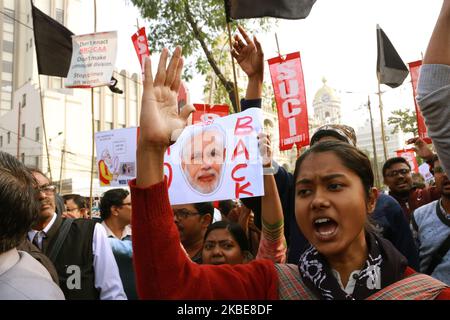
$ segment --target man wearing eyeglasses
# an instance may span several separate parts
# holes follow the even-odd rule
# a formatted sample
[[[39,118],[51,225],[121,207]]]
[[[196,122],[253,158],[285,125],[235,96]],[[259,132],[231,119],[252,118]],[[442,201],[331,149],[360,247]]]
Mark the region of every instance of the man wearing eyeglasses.
[[[71,218],[75,219],[84,218],[88,218],[88,213],[89,211],[86,199],[80,195],[76,194],[69,194],[63,196],[66,211],[62,214],[63,219],[64,218]]]
[[[179,232],[181,243],[189,256],[193,262],[201,264],[202,262],[202,253],[204,238],[207,228],[211,224],[214,211],[213,203],[209,202],[199,203],[183,205],[176,205],[172,206],[174,214],[174,220]]]
[[[116,262],[106,236],[104,228],[93,220],[85,219],[65,219],[56,214],[55,195],[56,188],[42,172],[32,169],[32,173],[36,181],[39,192],[40,210],[37,221],[32,225],[32,229],[28,233],[28,239],[50,258],[55,266],[59,277],[60,286],[67,300],[81,299],[86,300],[109,300],[126,299]]]
[[[450,285],[450,223],[450,182],[437,156],[435,156],[433,171],[436,183],[436,187],[441,193],[441,198],[417,209],[413,212],[411,225],[416,232],[416,239],[418,243],[420,263],[420,272],[428,274],[437,279],[449,285]]]
[[[383,166],[382,171],[385,185],[387,185],[390,190],[389,194],[397,200],[401,206],[406,219],[409,223],[411,220],[411,213],[417,208],[440,198],[440,192],[434,186],[422,189],[414,188],[413,183],[410,165],[407,160],[401,157],[396,157],[387,160]]]

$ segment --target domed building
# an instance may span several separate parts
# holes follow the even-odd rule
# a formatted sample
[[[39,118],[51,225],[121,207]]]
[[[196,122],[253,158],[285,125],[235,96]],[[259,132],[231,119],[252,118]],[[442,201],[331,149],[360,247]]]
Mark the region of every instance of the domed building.
[[[316,94],[313,101],[314,115],[314,123],[318,126],[329,124],[341,124],[341,101],[337,94],[335,90],[330,87],[326,84],[327,81],[324,77],[322,80],[323,84],[322,88],[319,89]]]

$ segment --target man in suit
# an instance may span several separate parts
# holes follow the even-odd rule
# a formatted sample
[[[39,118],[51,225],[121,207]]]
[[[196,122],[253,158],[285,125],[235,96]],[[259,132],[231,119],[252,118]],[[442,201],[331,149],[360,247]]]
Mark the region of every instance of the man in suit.
[[[33,168],[31,171],[37,182],[39,190],[40,212],[37,220],[28,233],[28,239],[45,253],[54,264],[58,273],[61,288],[67,299],[100,300],[109,300],[126,299],[118,268],[109,244],[103,227],[94,221],[86,219],[65,219],[56,214],[55,195],[55,188],[45,174]]]
[[[17,250],[18,246],[22,243],[31,225],[36,218],[39,210],[39,204],[36,200],[37,196],[36,184],[33,177],[23,165],[12,156],[4,152],[0,152],[0,207],[0,300],[44,299],[48,300],[52,299],[64,300],[64,294],[53,281],[47,270],[36,260],[26,252]]]

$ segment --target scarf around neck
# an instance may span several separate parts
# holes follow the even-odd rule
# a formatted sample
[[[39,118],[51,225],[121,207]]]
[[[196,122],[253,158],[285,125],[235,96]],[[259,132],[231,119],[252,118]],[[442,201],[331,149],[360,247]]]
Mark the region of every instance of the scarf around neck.
[[[375,233],[366,232],[366,240],[368,248],[368,257],[363,268],[358,275],[353,293],[351,295],[346,293],[341,287],[333,274],[329,265],[325,258],[312,245],[301,255],[298,265],[300,275],[307,287],[323,300],[360,300],[365,299],[385,287],[393,283],[402,279],[407,265],[407,261],[390,242],[379,237]]]

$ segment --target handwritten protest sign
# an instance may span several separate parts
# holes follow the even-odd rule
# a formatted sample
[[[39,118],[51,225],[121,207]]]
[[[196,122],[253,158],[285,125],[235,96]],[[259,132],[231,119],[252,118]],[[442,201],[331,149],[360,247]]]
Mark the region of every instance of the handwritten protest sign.
[[[108,86],[110,85],[117,54],[117,32],[106,32],[75,36],[72,36],[73,48],[71,64],[67,78],[65,83],[65,87],[70,88],[91,88],[101,86]]]
[[[137,133],[137,128],[127,128],[101,132],[97,132],[95,135],[96,140],[97,162],[100,184],[102,186],[115,187],[126,187],[131,179],[135,178],[136,172],[136,161]]]
[[[167,150],[164,160],[164,172],[167,179],[171,204],[181,204],[261,196],[264,192],[262,162],[258,147],[257,135],[262,131],[262,110],[257,108],[252,108],[243,112],[225,117],[213,119],[206,123],[202,122],[185,128],[175,144]],[[99,171],[99,178],[102,186],[122,186],[135,177],[137,128],[129,128],[96,133],[97,153],[97,160]]]
[[[252,108],[243,112],[225,117],[216,118],[206,123],[200,123],[186,128],[177,141],[166,153],[164,166],[169,188],[170,204],[182,204],[260,196],[264,194],[262,163],[258,147],[257,135],[262,129],[262,116],[261,109]]]

